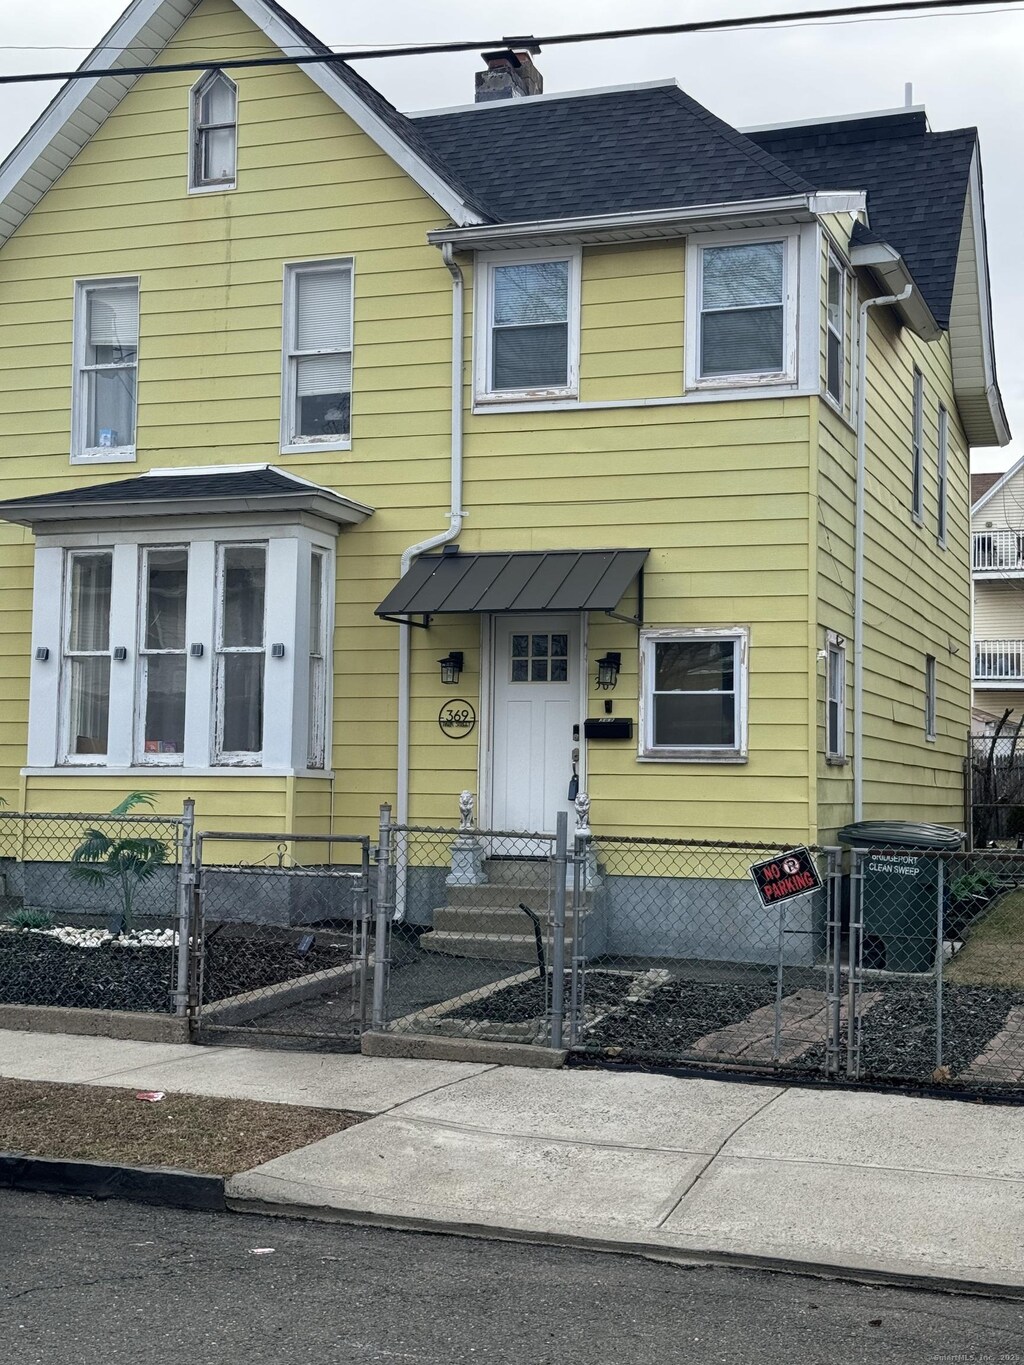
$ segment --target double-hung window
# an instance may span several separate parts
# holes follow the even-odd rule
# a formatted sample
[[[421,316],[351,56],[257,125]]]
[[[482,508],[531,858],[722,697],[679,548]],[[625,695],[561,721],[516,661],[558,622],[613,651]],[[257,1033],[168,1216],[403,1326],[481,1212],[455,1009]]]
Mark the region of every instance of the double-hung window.
[[[233,544],[218,547],[216,706],[216,761],[220,763],[259,764],[263,748],[267,547],[263,544]]]
[[[141,746],[136,752],[137,761],[149,764],[182,764],[185,736],[186,667],[186,615],[189,563],[188,546],[167,547],[142,548],[140,606],[139,675]]]
[[[826,392],[839,408],[843,408],[844,392],[846,289],[845,272],[831,250],[828,255],[827,274],[826,343]]]
[[[739,627],[722,630],[707,629],[656,630],[641,634],[641,757],[675,760],[736,761],[746,758],[747,629]]]
[[[528,400],[571,397],[578,392],[580,254],[508,255],[496,260],[480,257],[478,266],[477,340],[477,399]]]
[[[352,353],[352,261],[331,261],[286,266],[284,320],[284,365],[281,444],[284,451],[348,447],[351,431]]]
[[[309,611],[309,665],[307,766],[312,770],[323,769],[325,762],[327,716],[326,714],[328,645],[326,558],[320,551],[313,551],[310,560]]]
[[[912,515],[915,522],[919,523],[923,522],[923,430],[924,408],[924,382],[922,372],[915,367],[913,373],[912,396],[912,427],[911,438],[912,478]]]
[[[135,460],[136,390],[139,336],[139,283],[137,279],[79,282],[76,290],[74,336],[74,382],[72,428],[72,460],[78,463]]]
[[[78,763],[102,763],[108,750],[111,670],[110,629],[113,555],[110,550],[71,553],[67,558],[65,593],[62,687],[63,734],[61,749],[63,760]]]
[[[237,145],[237,87],[223,72],[213,71],[201,78],[192,89],[191,121],[192,131],[189,186],[193,190],[224,190],[234,188],[236,180]]]
[[[688,381],[698,384],[760,384],[793,380],[796,372],[796,267],[797,240],[795,236],[778,240],[724,241],[689,247],[696,268],[689,273],[688,288],[696,295],[693,311],[695,327],[691,329]]]
[[[838,764],[845,762],[846,754],[846,652],[843,638],[832,632],[828,632],[826,648],[826,719],[825,754],[827,762]]]
[[[925,738],[930,741],[936,740],[937,736],[937,661],[935,656],[927,655],[925,661],[924,694],[924,720]]]
[[[938,411],[937,484],[937,525],[936,534],[939,547],[945,549],[947,540],[948,496],[948,434],[949,426],[948,411],[944,405],[940,403]]]

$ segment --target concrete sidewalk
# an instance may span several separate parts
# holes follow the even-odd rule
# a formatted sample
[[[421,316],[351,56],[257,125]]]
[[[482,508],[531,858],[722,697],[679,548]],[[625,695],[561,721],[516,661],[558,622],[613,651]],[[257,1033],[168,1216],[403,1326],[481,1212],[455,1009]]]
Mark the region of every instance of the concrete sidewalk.
[[[563,1242],[686,1260],[698,1258],[840,1272],[853,1276],[980,1286],[1024,1294],[1024,1110],[946,1101],[601,1071],[542,1071],[464,1063],[197,1047],[0,1031],[0,1076],[204,1094],[356,1110],[373,1115],[367,1122],[234,1177],[227,1189],[231,1207],[453,1232]]]

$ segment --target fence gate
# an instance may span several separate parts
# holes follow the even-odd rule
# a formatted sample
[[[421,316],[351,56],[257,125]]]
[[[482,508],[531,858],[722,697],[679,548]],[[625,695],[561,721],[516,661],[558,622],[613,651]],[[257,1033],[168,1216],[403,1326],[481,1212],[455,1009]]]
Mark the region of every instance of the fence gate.
[[[196,1042],[345,1050],[355,1047],[367,1023],[371,959],[370,840],[366,836],[280,835],[200,833],[196,840],[191,936],[194,947],[188,995]]]

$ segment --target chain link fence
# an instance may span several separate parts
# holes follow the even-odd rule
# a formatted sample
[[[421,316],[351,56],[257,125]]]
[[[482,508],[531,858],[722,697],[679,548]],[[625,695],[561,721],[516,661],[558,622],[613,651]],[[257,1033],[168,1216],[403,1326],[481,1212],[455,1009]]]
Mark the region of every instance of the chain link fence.
[[[941,853],[889,848],[851,851],[852,913],[848,932],[846,973],[853,1025],[843,1039],[846,1075],[851,1079],[884,1080],[965,1088],[1015,1089],[1024,1083],[1024,853],[989,849],[963,853]]]
[[[366,1023],[371,954],[370,882],[370,843],[368,837],[201,833],[198,837],[191,937],[195,948],[190,986],[197,1042],[238,1042],[297,1047],[356,1048]]]
[[[376,941],[387,941],[388,953],[378,960],[373,1015],[374,1029],[397,1033],[551,1045],[553,1014],[570,949],[564,917],[567,889],[564,835],[560,865],[555,857],[557,840],[550,835],[475,830],[468,822],[458,829],[382,825],[379,846]]]
[[[0,1004],[184,1014],[187,1007],[187,936],[181,936],[181,869],[192,842],[188,819],[141,815],[25,814],[0,811]]]
[[[633,1063],[717,1065],[835,1071],[839,1021],[845,1008],[837,969],[842,927],[842,883],[838,850],[811,850],[821,884],[807,893],[765,907],[750,874],[751,865],[787,857],[779,846],[599,836],[580,840],[573,922],[576,926],[570,1035],[571,1044],[586,1054]]]

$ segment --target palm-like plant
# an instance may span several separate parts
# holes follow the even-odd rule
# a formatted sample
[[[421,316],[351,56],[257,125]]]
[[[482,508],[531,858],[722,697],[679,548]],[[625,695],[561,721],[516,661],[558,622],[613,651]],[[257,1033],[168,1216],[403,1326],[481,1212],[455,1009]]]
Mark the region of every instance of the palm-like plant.
[[[94,886],[113,884],[120,900],[119,933],[131,930],[135,895],[139,886],[152,877],[168,860],[168,847],[165,841],[154,837],[123,838],[110,835],[100,828],[85,829],[83,841],[72,854],[70,871],[73,875]],[[124,817],[138,806],[154,806],[155,792],[137,791],[129,794],[109,813],[112,818]]]

